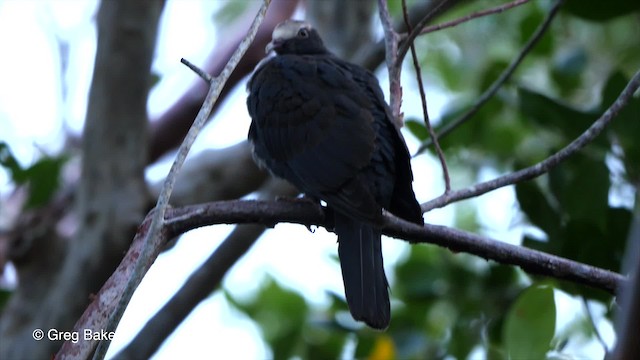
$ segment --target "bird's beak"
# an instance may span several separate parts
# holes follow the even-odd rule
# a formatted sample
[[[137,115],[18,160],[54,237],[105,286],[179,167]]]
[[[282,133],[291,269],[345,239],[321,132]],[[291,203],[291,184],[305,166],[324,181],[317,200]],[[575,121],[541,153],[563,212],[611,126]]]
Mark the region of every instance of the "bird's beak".
[[[268,54],[273,50],[281,46],[282,42],[282,41],[278,39],[274,39],[266,45],[265,49],[265,53]]]

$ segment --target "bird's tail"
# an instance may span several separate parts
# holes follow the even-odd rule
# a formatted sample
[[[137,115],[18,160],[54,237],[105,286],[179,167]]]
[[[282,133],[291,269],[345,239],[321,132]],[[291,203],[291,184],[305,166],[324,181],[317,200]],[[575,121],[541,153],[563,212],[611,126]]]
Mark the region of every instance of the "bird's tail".
[[[384,329],[388,327],[390,320],[390,306],[388,290],[388,283],[384,272],[381,245],[381,231],[368,224],[350,218],[336,212],[335,217],[335,228],[339,244],[338,251],[342,272],[347,302],[353,318],[364,322],[373,328]]]

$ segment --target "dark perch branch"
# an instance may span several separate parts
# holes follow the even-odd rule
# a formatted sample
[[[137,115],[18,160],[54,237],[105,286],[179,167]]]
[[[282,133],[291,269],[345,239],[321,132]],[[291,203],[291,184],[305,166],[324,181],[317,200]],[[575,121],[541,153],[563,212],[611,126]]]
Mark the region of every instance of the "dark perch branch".
[[[626,282],[626,278],[619,274],[613,272],[538,251],[505,243],[467,232],[442,226],[432,225],[419,226],[395,217],[385,214],[383,233],[391,236],[408,240],[414,243],[430,243],[448,248],[455,252],[465,252],[505,264],[519,266],[528,273],[553,277],[593,287],[614,293]],[[313,225],[331,227],[330,221],[326,218],[324,209],[308,201],[261,201],[231,200],[167,209],[164,226],[149,261],[143,264],[147,270],[166,242],[188,231],[199,227],[217,224],[236,224],[259,223],[269,227],[281,222],[299,223],[306,226]],[[119,267],[105,284],[75,326],[74,331],[103,328],[102,320],[112,313],[141,252],[147,235],[153,214],[149,213],[140,227],[132,245]],[[71,353],[87,346],[86,342],[81,341],[76,344],[67,341],[57,356]]]
[[[563,0],[557,0],[552,7],[546,17],[529,39],[517,55],[509,65],[491,85],[476,101],[468,111],[443,126],[437,134],[440,139],[448,134],[453,130],[463,124],[475,115],[497,92],[512,75],[523,60],[543,36],[554,18],[563,2]],[[432,144],[427,141],[419,147],[414,156],[421,153]]]
[[[565,147],[541,162],[534,165],[489,181],[443,195],[421,205],[423,212],[442,207],[448,204],[480,195],[505,186],[532,179],[546,173],[559,164],[594,140],[615,117],[618,113],[629,101],[632,97],[634,93],[640,86],[640,71],[638,71],[624,89],[613,104],[582,134]]]
[[[533,274],[549,276],[590,286],[614,293],[620,284],[625,278],[619,274],[538,251],[493,240],[489,238],[444,226],[432,225],[419,226],[387,214],[385,218],[383,232],[388,235],[415,243],[430,243],[448,248],[455,252],[465,252],[505,264],[520,266],[526,271]],[[202,204],[171,209],[167,213],[167,234],[172,237],[198,227],[216,224],[251,223],[259,222],[268,226],[282,222],[286,222],[330,227],[322,208],[307,201],[296,201],[278,202],[234,200]]]
[[[248,224],[235,227],[233,231],[219,246],[199,268],[192,273],[183,285],[167,302],[145,325],[130,343],[116,355],[115,359],[135,359],[150,358],[162,344],[198,304],[209,296],[214,290],[218,288],[223,278],[233,265],[247,252],[266,229],[265,225]],[[263,188],[260,194],[263,199],[272,198],[276,196],[295,196],[298,192],[293,187],[281,180],[273,178]],[[186,214],[175,219],[187,220],[192,214]]]

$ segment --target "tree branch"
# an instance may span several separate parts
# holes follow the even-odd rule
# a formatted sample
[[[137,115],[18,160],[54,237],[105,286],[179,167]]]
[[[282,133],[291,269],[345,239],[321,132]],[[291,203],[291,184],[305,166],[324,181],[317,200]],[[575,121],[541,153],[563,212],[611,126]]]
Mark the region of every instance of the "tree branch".
[[[209,92],[198,114],[183,143],[178,150],[175,161],[172,165],[157,202],[149,231],[145,239],[142,251],[126,287],[119,300],[118,305],[111,315],[105,331],[114,332],[129,301],[148,268],[147,264],[158,255],[154,253],[162,240],[161,231],[162,233],[164,217],[177,176],[195,139],[206,122],[227,80],[255,37],[259,27],[266,13],[270,0],[264,0],[263,4],[250,27],[247,35],[241,42],[219,75],[211,79]],[[104,340],[100,342],[93,359],[103,359],[111,341]]]
[[[153,162],[169,151],[179,146],[202,105],[208,91],[208,84],[201,81],[195,81],[191,87],[165,112],[150,122],[150,139],[149,162]],[[278,23],[290,17],[299,1],[287,0],[273,0],[255,39],[238,65],[229,78],[218,99],[224,99],[230,92],[245,76],[253,71],[256,65],[265,55],[264,50],[266,45],[271,39],[271,32]],[[212,50],[203,67],[206,73],[213,74],[220,73],[241,41],[245,30],[253,19],[253,14],[246,14],[230,28],[224,29],[224,35]],[[214,113],[218,108],[219,100],[214,107]]]
[[[400,40],[405,42],[410,36],[413,31],[417,31],[417,35],[423,35],[432,32],[438,31],[446,28],[453,27],[465,22],[481,17],[504,12],[509,9],[522,5],[530,1],[531,0],[515,0],[515,1],[492,8],[472,13],[463,17],[442,23],[430,26],[426,26],[427,21],[422,21],[416,25],[416,30],[409,30],[409,33],[400,34]]]
[[[613,272],[534,250],[505,243],[478,235],[447,227],[427,224],[423,227],[384,213],[383,233],[415,243],[428,243],[445,247],[455,252],[465,252],[505,264],[518,266],[528,273],[552,277],[589,286],[614,293],[628,281],[621,275]],[[298,223],[306,226],[315,225],[331,228],[331,217],[326,214],[324,208],[305,200],[279,201],[231,200],[167,209],[164,225],[158,237],[160,241],[153,243],[152,257],[144,264],[147,270],[167,241],[188,231],[199,227],[220,224],[237,224],[258,223],[270,227],[281,222]],[[148,234],[154,213],[150,212],[141,225],[132,245],[119,267],[104,285],[75,326],[73,331],[81,331],[85,329],[102,329],[108,314],[112,313],[136,264],[136,260],[144,247],[144,239]],[[75,344],[67,341],[58,354],[58,358],[71,354],[76,354],[78,358],[83,358],[92,351],[89,347],[92,342],[86,342],[81,340]]]
[[[428,110],[426,96],[422,78],[420,65],[414,43],[411,42],[410,47],[414,69],[415,69],[417,83],[420,94],[424,122],[434,145],[442,168],[445,185],[445,193],[448,193],[451,189],[449,173],[444,154],[440,145],[436,134],[433,128],[428,114]],[[405,0],[402,0],[402,8],[404,20],[408,30],[411,32],[413,29],[410,22]]]
[[[467,232],[443,226],[431,225],[419,226],[385,213],[383,233],[398,238],[408,240],[413,243],[430,243],[448,248],[455,252],[465,252],[502,263],[519,266],[529,273],[554,277],[587,285],[614,293],[624,279],[622,275],[534,250],[505,243]],[[274,202],[233,200],[202,204],[170,209],[167,213],[166,224],[167,235],[171,237],[202,226],[226,223],[260,223],[271,226],[280,222],[300,223],[306,226],[315,225],[331,228],[331,220],[325,213],[323,208],[307,201],[278,201]]]
[[[39,267],[52,273],[20,273],[20,285],[10,301],[19,305],[2,315],[0,357],[4,359],[26,358],[33,359],[47,359],[62,345],[62,341],[54,340],[34,341],[33,329],[53,329],[68,330],[87,306],[91,294],[97,291],[118,265],[123,253],[128,249],[136,227],[145,216],[148,201],[144,176],[148,145],[146,141],[148,121],[146,109],[150,80],[150,70],[157,38],[158,23],[165,0],[125,1],[102,1],[96,16],[97,35],[97,48],[88,101],[82,147],[82,177],[73,196],[64,199],[66,214],[72,214],[78,225],[68,233],[62,234],[57,231],[61,226],[53,226],[37,236],[48,242],[46,246],[33,248],[47,257],[46,262],[55,262],[56,266]],[[45,214],[61,205],[51,203]],[[13,321],[20,326],[4,327]]]
[[[171,298],[145,325],[130,343],[116,355],[115,359],[137,359],[150,358],[164,341],[200,302],[207,298],[219,285],[226,274],[230,269],[251,247],[267,228],[263,225],[247,224],[237,226],[233,231],[219,246],[200,267],[191,274],[184,284]],[[290,185],[282,180],[272,178],[265,186],[261,192],[260,197],[264,199],[276,196],[294,196],[299,192]],[[185,221],[189,215],[180,217]]]
[[[616,315],[615,327],[618,338],[611,360],[632,360],[637,359],[640,355],[640,344],[637,337],[638,322],[640,321],[640,190],[640,184],[636,184],[635,208],[633,212],[631,227],[628,234],[627,245],[622,267],[622,272],[629,275],[629,280],[626,285],[619,289],[617,293],[621,309]]]
[[[622,108],[627,105],[635,92],[640,86],[640,71],[638,71],[626,86],[612,105],[582,134],[565,147],[546,159],[534,165],[489,181],[477,184],[471,187],[451,192],[436,198],[421,205],[423,212],[442,207],[448,204],[480,195],[505,186],[532,179],[546,173],[559,164],[594,140],[615,117]]]
[[[402,88],[400,80],[402,61],[398,61],[397,51],[398,47],[398,36],[393,27],[393,22],[389,12],[386,0],[378,0],[379,16],[384,30],[385,56],[389,78],[390,101],[389,105],[397,127],[401,127],[403,123],[401,112],[402,94]]]

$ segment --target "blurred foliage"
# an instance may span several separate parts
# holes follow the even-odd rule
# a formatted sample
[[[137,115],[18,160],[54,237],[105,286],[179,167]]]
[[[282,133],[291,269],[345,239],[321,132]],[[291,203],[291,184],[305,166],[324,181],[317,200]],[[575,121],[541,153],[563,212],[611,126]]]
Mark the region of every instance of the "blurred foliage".
[[[22,167],[14,156],[9,147],[5,142],[0,142],[0,165],[8,171],[13,182],[17,185],[27,185],[29,190],[29,195],[24,206],[26,208],[35,208],[47,204],[58,188],[60,184],[60,175],[63,165],[68,161],[68,156],[64,155],[54,157],[44,156],[38,160],[32,165],[26,168]]]
[[[532,286],[522,293],[510,308],[503,327],[503,337],[508,358],[517,359],[543,359],[549,350],[555,331],[556,311],[553,288],[548,286]]]
[[[528,276],[519,269],[431,246],[413,245],[393,270],[391,327],[385,332],[376,332],[352,321],[341,294],[332,294],[330,304],[324,309],[312,308],[299,293],[286,290],[271,280],[250,304],[231,301],[258,323],[275,358],[463,359],[470,358],[511,359],[577,358],[565,349],[573,337],[594,341],[593,329],[583,314],[562,330],[557,329],[555,295],[561,291],[609,306],[613,299],[609,293],[559,281]],[[478,182],[480,170],[489,168],[502,174],[537,163],[570,143],[590,126],[618,96],[632,74],[640,68],[639,4],[637,0],[588,1],[567,0],[549,29],[506,84],[472,118],[440,141],[447,157],[454,187]],[[618,199],[612,206],[612,163],[621,164],[623,181],[631,185],[640,182],[640,99],[635,98],[597,140],[543,177],[514,186],[519,213],[512,216],[518,224],[536,228],[540,231],[523,233],[522,245],[619,272],[631,216],[632,199]],[[535,1],[500,14],[477,19],[418,38],[416,44],[426,82],[450,96],[442,115],[432,119],[437,130],[467,111],[476,98],[501,74],[546,16],[552,1]],[[456,227],[482,233],[484,229],[474,202],[455,206]],[[449,20],[503,3],[495,1],[464,2],[437,21]],[[407,130],[423,143],[431,140],[422,120],[408,116]],[[388,4],[393,15],[400,16],[400,1],[392,1]],[[405,92],[414,85],[404,84]]]

